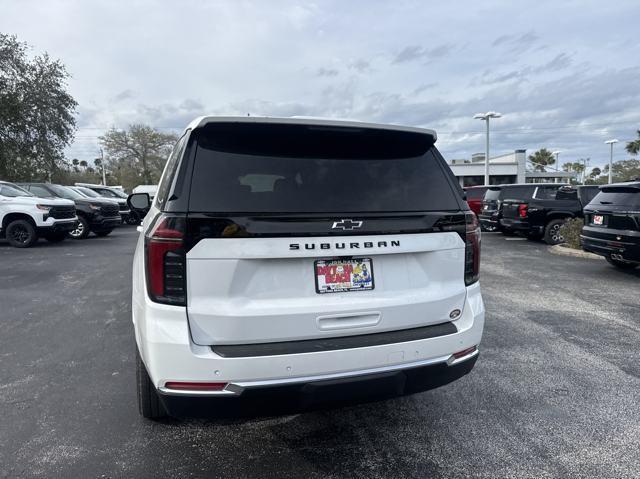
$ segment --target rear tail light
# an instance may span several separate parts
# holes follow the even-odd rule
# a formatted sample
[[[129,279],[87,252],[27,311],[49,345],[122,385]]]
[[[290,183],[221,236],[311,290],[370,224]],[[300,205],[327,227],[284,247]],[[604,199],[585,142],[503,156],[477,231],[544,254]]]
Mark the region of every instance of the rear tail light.
[[[186,258],[184,246],[185,217],[181,216],[160,214],[149,234],[145,237],[146,253],[146,274],[148,294],[154,302],[176,305],[186,305]]]
[[[478,281],[479,277],[480,263],[480,229],[478,220],[475,214],[471,212],[467,212],[465,216],[466,229],[465,240],[465,284],[468,286]]]
[[[525,218],[527,217],[528,209],[528,205],[526,204],[520,204],[518,207],[518,213],[520,218]]]

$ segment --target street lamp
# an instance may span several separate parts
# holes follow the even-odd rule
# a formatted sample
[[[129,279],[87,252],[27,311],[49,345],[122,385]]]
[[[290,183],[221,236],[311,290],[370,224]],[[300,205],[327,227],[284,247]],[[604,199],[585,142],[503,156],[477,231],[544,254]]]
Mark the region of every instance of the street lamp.
[[[604,142],[605,144],[609,144],[610,146],[610,159],[609,166],[608,183],[611,184],[612,182],[612,167],[613,149],[613,145],[619,141],[618,139],[611,139]]]
[[[561,153],[561,150],[557,150],[552,152],[553,153],[551,154],[555,156],[555,161],[556,165],[555,168],[557,173],[559,170],[559,153]],[[559,178],[557,176],[554,181],[556,184],[559,180]]]
[[[484,183],[486,187],[490,184],[489,179],[489,130],[490,118],[499,118],[502,116],[499,112],[490,111],[489,112],[476,114],[473,118],[482,120],[486,122],[486,142],[485,165],[485,178]]]

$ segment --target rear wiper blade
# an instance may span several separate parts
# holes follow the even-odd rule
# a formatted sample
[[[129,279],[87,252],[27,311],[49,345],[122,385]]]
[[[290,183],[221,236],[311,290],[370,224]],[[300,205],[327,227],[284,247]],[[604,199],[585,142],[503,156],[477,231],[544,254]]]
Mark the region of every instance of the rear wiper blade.
[[[610,201],[600,201],[600,204],[612,204],[612,202]]]

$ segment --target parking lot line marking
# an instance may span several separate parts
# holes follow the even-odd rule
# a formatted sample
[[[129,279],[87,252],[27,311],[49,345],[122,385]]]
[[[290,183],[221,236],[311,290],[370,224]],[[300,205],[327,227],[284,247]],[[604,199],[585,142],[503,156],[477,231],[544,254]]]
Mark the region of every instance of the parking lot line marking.
[[[510,241],[524,241],[527,239],[525,238],[505,238],[505,240]]]

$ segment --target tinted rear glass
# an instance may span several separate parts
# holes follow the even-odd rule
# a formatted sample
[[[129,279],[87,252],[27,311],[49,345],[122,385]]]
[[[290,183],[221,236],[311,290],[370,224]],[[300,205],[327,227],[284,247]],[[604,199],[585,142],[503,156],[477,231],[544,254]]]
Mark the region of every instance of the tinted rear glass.
[[[532,186],[518,187],[503,187],[501,197],[502,200],[522,200],[531,199],[536,188],[536,186],[532,184]]]
[[[244,213],[336,213],[459,210],[458,193],[453,190],[438,159],[438,154],[429,136],[415,133],[367,129],[261,124],[213,124],[194,132],[196,150],[190,197],[189,210],[199,212]]]
[[[551,199],[556,199],[556,194],[559,188],[554,186],[539,186],[535,192],[535,198],[544,200]]]
[[[596,195],[591,204],[596,204],[634,207],[635,208],[640,208],[640,189],[619,187],[617,188],[604,188]]]
[[[487,188],[471,188],[466,190],[465,189],[466,196],[468,200],[471,199],[483,199],[485,195],[486,189]]]

